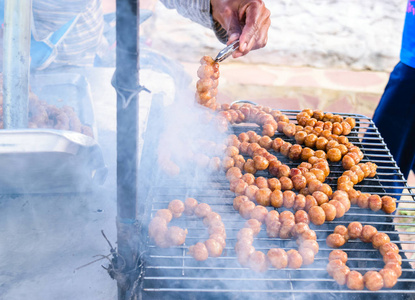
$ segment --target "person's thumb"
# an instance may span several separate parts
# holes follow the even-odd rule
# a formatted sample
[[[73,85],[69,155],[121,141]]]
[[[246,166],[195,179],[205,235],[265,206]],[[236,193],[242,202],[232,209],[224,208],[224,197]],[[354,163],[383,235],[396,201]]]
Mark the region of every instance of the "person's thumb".
[[[232,18],[229,23],[228,26],[227,32],[228,36],[228,41],[227,43],[228,45],[236,40],[240,37],[242,30],[242,29],[237,18]]]

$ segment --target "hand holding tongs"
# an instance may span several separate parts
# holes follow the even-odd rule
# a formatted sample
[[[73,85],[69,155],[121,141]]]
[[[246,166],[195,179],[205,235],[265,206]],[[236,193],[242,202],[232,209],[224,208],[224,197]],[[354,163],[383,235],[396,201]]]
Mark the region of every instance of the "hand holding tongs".
[[[214,61],[216,62],[220,62],[224,60],[232,54],[235,50],[239,48],[239,39],[238,39],[222,50],[220,51]]]

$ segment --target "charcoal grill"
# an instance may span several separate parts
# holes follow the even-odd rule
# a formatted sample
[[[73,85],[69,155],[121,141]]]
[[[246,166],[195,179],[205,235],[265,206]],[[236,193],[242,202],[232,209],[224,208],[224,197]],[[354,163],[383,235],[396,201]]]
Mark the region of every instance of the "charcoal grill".
[[[234,210],[232,205],[235,195],[229,189],[229,184],[223,173],[212,175],[209,180],[199,174],[198,170],[183,179],[171,179],[159,170],[154,171],[153,176],[148,178],[142,222],[147,225],[158,209],[165,208],[171,200],[193,197],[200,202],[208,203],[214,211],[221,214],[227,233],[227,245],[221,257],[198,262],[187,254],[189,246],[208,238],[208,233],[202,222],[195,217],[183,217],[170,223],[188,229],[189,233],[183,246],[167,249],[158,248],[148,237],[145,226],[142,227],[142,236],[146,238],[140,260],[142,264],[136,280],[134,294],[140,299],[254,299],[262,298],[285,299],[336,299],[340,298],[365,299],[389,298],[393,294],[394,299],[406,299],[415,298],[415,273],[413,267],[415,263],[415,250],[401,250],[415,243],[415,207],[403,207],[412,204],[415,198],[414,187],[409,187],[372,120],[364,115],[340,114],[345,117],[355,117],[357,125],[348,137],[351,142],[360,147],[365,155],[362,162],[372,161],[378,165],[377,174],[374,178],[367,178],[357,185],[355,189],[374,194],[399,197],[397,211],[392,215],[353,206],[343,217],[319,226],[309,225],[316,233],[320,249],[313,264],[297,269],[278,270],[273,268],[262,274],[240,266],[236,258],[234,247],[238,230],[243,227],[245,220]],[[326,238],[338,224],[346,225],[353,221],[373,225],[380,231],[387,233],[400,248],[403,260],[401,277],[393,288],[372,292],[368,290],[356,291],[338,285],[325,271],[331,249],[325,243]],[[351,240],[341,248],[349,254],[348,264],[350,268],[364,273],[370,270],[380,270],[384,265],[381,254],[370,245],[357,240]],[[264,228],[254,242],[255,248],[266,253],[270,248],[298,249],[294,240],[267,237]],[[331,172],[325,181],[336,191],[337,178],[344,172],[340,162],[330,163]],[[233,126],[231,130],[237,135],[242,132],[253,130],[260,134],[261,130],[258,125],[245,123]],[[292,167],[298,166],[299,162],[292,162],[279,153],[273,153],[284,163]],[[280,110],[294,122],[298,111],[288,110]],[[153,146],[148,143],[144,148],[143,155],[151,158]],[[260,171],[255,176],[271,177],[266,171]],[[275,137],[280,137],[287,141],[296,142],[277,132]],[[151,168],[151,162],[143,163],[142,168]],[[155,114],[150,114],[150,123]]]

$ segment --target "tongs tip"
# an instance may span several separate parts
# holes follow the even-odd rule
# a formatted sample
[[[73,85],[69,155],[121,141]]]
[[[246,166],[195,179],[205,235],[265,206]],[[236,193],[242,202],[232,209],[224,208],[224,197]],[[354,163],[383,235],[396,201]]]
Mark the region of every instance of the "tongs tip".
[[[221,62],[231,55],[235,50],[239,48],[239,39],[238,39],[220,51],[214,60],[216,62]]]

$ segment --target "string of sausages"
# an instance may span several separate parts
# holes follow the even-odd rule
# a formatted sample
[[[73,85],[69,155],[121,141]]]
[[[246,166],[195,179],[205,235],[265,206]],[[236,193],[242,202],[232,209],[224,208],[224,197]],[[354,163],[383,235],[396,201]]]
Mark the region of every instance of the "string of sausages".
[[[297,269],[304,265],[313,264],[315,255],[318,253],[319,247],[316,241],[316,233],[308,227],[308,218],[303,216],[298,215],[294,216],[290,211],[285,211],[280,214],[275,210],[268,211],[266,210],[257,215],[261,218],[250,219],[246,222],[244,227],[237,233],[237,241],[234,248],[237,255],[238,262],[243,266],[245,266],[257,272],[265,272],[270,265],[278,269],[282,269],[287,267]],[[279,237],[283,239],[295,238],[299,248],[298,250],[293,249],[286,251],[281,248],[271,248],[266,255],[260,251],[256,251],[253,245],[254,238],[260,232],[262,223],[265,223],[268,237],[273,238]]]
[[[359,239],[363,242],[367,243],[371,243],[374,248],[379,250],[383,258],[385,265],[379,272],[375,271],[368,271],[363,275],[357,271],[351,271],[346,264],[348,257],[347,253],[341,250],[333,250],[329,255],[329,262],[327,266],[327,270],[330,276],[340,285],[347,285],[348,289],[361,290],[365,287],[371,291],[375,291],[384,287],[391,288],[397,283],[397,279],[401,276],[402,272],[401,263],[402,265],[402,258],[399,254],[399,248],[396,244],[391,242],[389,237],[386,233],[378,232],[376,228],[370,225],[363,226],[358,222],[352,222],[346,227],[342,225],[336,226],[334,232],[327,237],[326,242],[329,247],[337,248],[345,244],[348,240],[355,239]]]
[[[199,261],[203,261],[210,257],[219,257],[226,245],[226,231],[220,215],[212,210],[208,204],[204,203],[198,203],[196,199],[188,197],[184,202],[178,199],[172,200],[168,205],[168,209],[159,209],[149,224],[149,235],[154,241],[156,245],[162,248],[166,248],[174,246],[179,246],[184,244],[188,230],[175,226],[167,226],[170,221],[174,218],[180,218],[183,213],[188,216],[194,216],[203,219],[203,224],[207,227],[209,234],[209,239],[203,242],[199,242],[189,247],[189,254]]]
[[[317,110],[305,109],[296,116],[298,125],[291,123],[288,117],[279,111],[266,107],[247,104],[220,105],[216,100],[220,66],[209,57],[203,57],[198,72],[196,102],[216,112],[216,122],[221,124],[222,131],[228,128],[224,124],[238,124],[244,122],[253,122],[262,127],[262,136],[252,131],[229,136],[225,145],[206,142],[209,148],[221,149],[225,156],[204,157],[204,165],[213,170],[225,170],[230,189],[236,196],[233,201],[233,207],[247,221],[237,235],[237,241],[234,248],[240,264],[258,272],[265,272],[270,265],[276,268],[299,268],[312,263],[319,248],[314,231],[310,229],[308,224],[320,225],[341,217],[354,205],[375,211],[382,210],[386,213],[393,213],[396,208],[396,199],[386,196],[373,195],[355,190],[354,186],[366,178],[375,176],[377,166],[372,162],[361,163],[363,152],[346,137],[356,125],[355,119]],[[399,258],[389,252],[398,253],[382,232],[378,234],[373,226],[352,222],[348,227],[338,225],[326,241],[330,247],[340,247],[350,238],[359,238],[363,241],[370,242],[383,253],[386,266],[378,275],[368,272],[361,278],[346,266],[347,253],[335,249],[330,255],[327,270],[339,284],[345,284],[352,289],[361,289],[363,281],[367,289],[373,290],[384,287],[392,287],[396,282],[399,270],[394,263],[399,263]],[[149,226],[149,235],[159,247],[184,245],[187,230],[168,225],[172,218],[178,218],[182,212],[202,218],[207,227],[210,235],[208,240],[189,247],[189,254],[200,261],[221,255],[226,243],[226,231],[219,214],[212,212],[206,203],[198,203],[194,198],[187,198],[184,204],[179,200],[170,201],[169,208],[157,211]],[[256,250],[253,245],[254,238],[258,235],[264,223],[269,238],[296,238],[299,248],[286,251],[281,248],[271,248],[266,254]],[[325,181],[330,172],[329,162],[340,162],[345,170],[337,181],[337,190],[333,191]],[[292,161],[303,161],[295,168],[291,168],[276,157],[270,150],[281,153]],[[276,131],[296,140],[296,145],[274,136]],[[267,171],[272,177],[255,176],[258,171]],[[282,207],[294,210],[279,212],[274,209]],[[383,278],[382,285],[377,283],[379,275]],[[370,240],[365,236],[372,233]]]
[[[259,136],[254,132],[249,132],[234,136],[230,136],[227,154],[231,157],[239,155],[238,150],[251,156],[253,160],[247,160],[243,168],[229,167],[226,175],[230,183],[230,189],[238,195],[234,200],[234,208],[245,218],[255,218],[260,221],[268,211],[262,207],[267,206],[293,208],[296,202],[296,209],[307,207],[308,216],[311,222],[316,225],[322,225],[325,220],[329,221],[343,216],[350,208],[351,203],[363,208],[370,208],[375,211],[382,209],[387,213],[392,213],[396,208],[396,200],[388,196],[381,197],[377,195],[362,194],[353,189],[354,185],[366,178],[375,176],[377,166],[370,162],[364,164],[360,163],[363,154],[359,148],[348,142],[347,138],[341,136],[334,139],[328,150],[326,145],[327,157],[323,150],[317,154],[321,157],[316,157],[311,148],[303,148],[299,145],[293,145],[277,138],[273,140],[268,136]],[[330,149],[336,149],[338,153],[337,158],[332,156],[331,161],[339,161],[342,154],[352,153],[349,157],[353,159],[353,164],[338,178],[338,190],[332,193],[331,188],[326,188],[325,193],[315,190],[323,186],[323,182],[330,171],[326,158],[330,157]],[[293,160],[303,159],[308,161],[297,168],[291,169],[286,165],[281,164],[276,157],[267,151],[272,148],[275,152],[279,152]],[[275,120],[277,130],[291,136],[298,127],[283,125],[288,123]],[[267,170],[279,179],[273,178],[256,177],[248,174],[254,174],[258,171]],[[346,145],[342,146],[350,151],[341,153],[342,148],[338,142],[339,138]],[[258,261],[264,261],[264,255],[255,253],[258,267]],[[298,195],[289,190],[294,188],[301,191]],[[319,168],[314,168],[314,163],[320,163]],[[350,123],[346,122],[345,128],[349,128]],[[281,115],[275,113],[281,121]],[[294,177],[296,184],[292,184]],[[309,172],[312,168],[315,172]],[[242,170],[246,172],[242,175]],[[255,188],[256,184],[260,185]],[[313,175],[314,179],[310,179]],[[282,194],[281,190],[285,190]]]
[[[200,105],[205,106],[215,111],[218,107],[218,104],[216,103],[216,99],[219,75],[220,75],[219,68],[219,64],[215,62],[212,58],[208,56],[204,56],[200,61],[201,65],[198,70],[197,74],[199,78],[196,85],[196,100]]]

